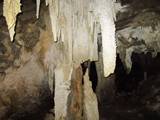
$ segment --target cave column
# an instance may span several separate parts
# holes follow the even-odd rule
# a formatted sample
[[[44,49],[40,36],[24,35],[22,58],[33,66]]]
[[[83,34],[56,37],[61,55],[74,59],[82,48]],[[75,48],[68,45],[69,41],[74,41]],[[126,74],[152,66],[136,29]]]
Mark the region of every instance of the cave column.
[[[54,97],[55,103],[55,120],[84,120],[82,119],[89,120],[99,120],[98,104],[96,95],[93,91],[92,87],[92,83],[89,78],[88,71],[88,69],[86,72],[84,76],[83,77],[83,73],[81,65],[75,66],[74,66],[65,65],[58,68],[56,68],[55,73],[55,99]]]
[[[66,65],[62,65],[62,66],[56,68],[55,71],[55,95],[54,99],[55,103],[55,120],[65,120],[67,113],[67,103],[69,95],[71,90],[70,91],[71,81],[71,77],[73,69],[72,67]]]
[[[76,67],[71,65],[64,65],[56,69],[55,72],[55,99],[54,97],[55,103],[55,119],[58,120],[81,120],[83,116],[82,117],[83,104],[83,100],[82,102],[83,96],[82,81],[83,75],[81,66]]]

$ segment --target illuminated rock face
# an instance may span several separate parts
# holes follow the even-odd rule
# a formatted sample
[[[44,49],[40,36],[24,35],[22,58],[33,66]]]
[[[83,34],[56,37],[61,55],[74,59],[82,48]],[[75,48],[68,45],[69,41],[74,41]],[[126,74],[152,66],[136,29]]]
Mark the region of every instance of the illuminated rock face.
[[[78,120],[80,119],[76,116],[79,116],[78,112],[79,112],[72,102],[69,105],[68,101],[73,101],[77,97],[77,105],[82,109],[84,109],[82,103],[80,99],[84,99],[80,97],[83,92],[84,91],[79,89],[83,86],[82,83],[75,82],[75,84],[72,84],[72,81],[76,81],[77,78],[80,82],[83,79],[82,70],[78,72],[77,70],[83,62],[90,60],[91,61],[98,61],[98,40],[97,42],[98,33],[100,32],[102,36],[102,52],[103,64],[104,76],[106,77],[114,72],[116,57],[115,29],[114,21],[115,17],[114,6],[114,0],[67,0],[46,0],[46,5],[48,5],[51,25],[51,29],[49,29],[52,33],[52,41],[49,41],[49,44],[44,53],[43,60],[43,64],[47,71],[49,79],[49,83],[51,91],[54,92],[53,84],[54,84],[53,80],[55,76],[55,119],[60,120],[68,118],[67,114],[68,115],[77,114],[71,119]],[[87,86],[90,91],[89,93],[85,92],[86,95],[94,98],[90,104],[86,96],[85,102],[87,118],[89,120],[91,117],[92,111],[89,105],[91,104],[96,105],[93,111],[97,112],[94,119],[98,119],[98,113],[97,102],[96,97],[91,89],[91,85],[89,85],[88,78],[84,77],[86,78],[86,82],[85,90]],[[35,13],[37,18],[41,17],[39,13],[40,7],[40,3],[43,1],[37,0],[36,1],[37,8]],[[13,1],[6,0],[8,2],[4,7],[4,11],[6,6]],[[7,24],[9,24],[7,15],[5,15],[6,11],[3,12],[6,17]],[[80,85],[76,89],[72,89],[76,84]],[[10,32],[12,41],[14,33]],[[17,11],[13,6],[9,9],[13,9],[13,11]],[[43,40],[44,44],[40,43],[43,47],[48,41],[44,42]],[[79,78],[71,76],[79,74]],[[14,19],[20,10],[15,14],[14,15]],[[16,4],[20,8],[20,4]],[[70,105],[73,106],[73,107],[68,106]]]
[[[50,15],[54,40],[55,41],[61,41],[65,44],[64,48],[65,52],[67,61],[71,62],[73,61],[78,64],[82,62],[83,61],[90,59],[91,60],[98,60],[97,51],[97,23],[101,25],[102,41],[103,50],[104,72],[104,76],[106,77],[111,73],[113,73],[115,66],[116,53],[115,34],[115,29],[114,20],[115,16],[114,9],[114,0],[107,0],[97,1],[99,0],[92,1],[88,0],[72,1],[56,0],[54,1],[50,0],[46,0],[46,5],[49,5]],[[19,0],[12,2],[14,1],[8,0],[4,0],[3,13],[6,18],[7,23],[10,34],[11,41],[13,40],[15,23],[17,14],[21,11],[20,8],[21,5]],[[36,14],[37,18],[39,17],[40,1],[41,0],[36,0],[37,6],[37,10]]]
[[[98,60],[97,49],[97,38],[98,24],[100,24],[100,27],[102,35],[103,56],[104,72],[104,76],[106,77],[111,73],[113,73],[115,67],[116,51],[115,37],[114,12],[114,1],[112,0],[100,0],[102,1],[97,0],[93,1],[89,0],[82,0],[76,1],[78,0],[71,1],[57,0],[53,1],[51,0],[47,3],[49,3],[50,15],[52,27],[53,37],[54,35],[54,41],[62,41],[64,45],[64,54],[67,56],[65,57],[68,62],[74,62],[77,64],[81,63],[89,59],[93,61],[94,61]]]
[[[62,69],[61,73],[55,73],[56,78],[62,79],[62,84],[56,84],[60,82],[59,79],[55,79],[55,84],[58,87],[55,87],[55,115],[56,120],[65,119],[67,111],[66,107],[66,102],[69,98],[68,99],[69,91],[67,89],[71,84],[69,77],[70,75],[70,67],[66,70],[66,66],[78,66],[83,62],[89,60],[94,61],[98,60],[97,38],[99,27],[100,25],[100,30],[102,34],[102,42],[103,58],[104,76],[108,76],[110,74],[114,72],[116,57],[115,31],[114,18],[114,8],[112,0],[100,0],[102,1],[97,0],[93,1],[89,0],[54,0],[56,1],[48,0],[51,21],[53,37],[54,42],[61,43],[61,54],[63,58],[61,62],[58,62],[58,67]],[[64,98],[63,102],[61,103],[60,99]],[[89,112],[89,107],[87,110],[87,115]],[[96,100],[92,102],[96,104]],[[75,112],[76,115],[76,111],[71,111]]]

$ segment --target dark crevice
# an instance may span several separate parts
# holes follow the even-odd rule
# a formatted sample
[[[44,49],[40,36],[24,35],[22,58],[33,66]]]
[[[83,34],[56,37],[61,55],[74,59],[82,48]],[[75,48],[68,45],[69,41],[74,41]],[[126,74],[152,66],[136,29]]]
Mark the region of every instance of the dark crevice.
[[[86,61],[82,63],[81,64],[83,75],[85,75],[86,71],[87,70],[89,61]]]
[[[95,62],[93,61],[89,62],[91,61],[85,61],[87,62],[83,62],[81,65],[83,73],[84,76],[88,67],[88,71],[89,79],[92,83],[92,88],[94,92],[96,92],[96,88],[98,83],[98,79],[96,67]],[[82,79],[82,83],[83,85],[83,81]]]
[[[82,63],[81,64],[83,75],[84,76],[88,67],[88,62],[90,61],[86,61]],[[84,85],[84,79],[82,77],[82,85]]]
[[[139,84],[143,79],[144,81],[144,75],[146,64],[147,59],[146,58],[144,54],[140,54],[140,55],[136,53],[133,53],[131,57],[132,63],[132,67],[130,72],[128,75],[119,56],[118,54],[117,56],[117,60],[115,72],[116,76],[116,80],[115,81],[117,89],[116,91],[120,93],[123,92],[127,93],[131,93],[135,91],[136,90],[137,90]]]
[[[116,91],[121,93],[122,92],[130,93],[137,90],[140,83],[148,79],[148,77],[156,76],[160,74],[160,54],[159,52],[155,58],[153,58],[151,53],[149,52],[145,54],[143,53],[137,54],[139,53],[132,53],[131,59],[132,61],[132,67],[130,72],[128,75],[123,64],[118,54],[117,57],[115,72],[116,78],[115,80],[116,86]]]
[[[94,61],[92,61],[91,63],[90,61],[89,68],[89,76],[90,80],[92,83],[92,88],[95,93],[96,91],[96,90],[98,79],[97,73],[96,66]]]

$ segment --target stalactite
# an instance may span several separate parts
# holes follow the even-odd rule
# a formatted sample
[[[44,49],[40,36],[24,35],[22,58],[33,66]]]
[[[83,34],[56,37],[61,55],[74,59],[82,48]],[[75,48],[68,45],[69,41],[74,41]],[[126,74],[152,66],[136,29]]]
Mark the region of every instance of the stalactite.
[[[36,17],[39,18],[39,14],[40,6],[40,0],[36,0]]]
[[[115,26],[114,21],[115,17],[114,6],[114,1],[112,0],[102,0],[101,2],[97,1],[96,8],[96,10],[95,10],[99,19],[101,25],[102,41],[103,59],[104,75],[106,77],[110,74],[114,72],[115,67],[116,55],[116,50],[115,33]]]
[[[58,32],[57,28],[58,24],[57,18],[58,16],[57,9],[58,5],[57,0],[53,1],[54,0],[46,0],[46,4],[49,5],[49,11],[50,15],[49,13],[51,21],[52,30],[54,41],[57,41],[57,32],[58,34],[57,30]]]
[[[46,4],[46,7],[49,3],[49,0],[45,0]]]
[[[17,14],[21,12],[21,7],[20,9],[21,5],[20,0],[4,0],[3,7],[3,15],[5,16],[8,27],[9,32],[11,41],[13,41],[13,38],[15,33],[14,29],[15,29],[16,20]]]

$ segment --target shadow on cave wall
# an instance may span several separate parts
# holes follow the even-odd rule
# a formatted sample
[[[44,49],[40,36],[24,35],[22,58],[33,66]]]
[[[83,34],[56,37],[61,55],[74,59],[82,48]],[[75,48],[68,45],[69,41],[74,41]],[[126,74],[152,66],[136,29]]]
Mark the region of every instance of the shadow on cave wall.
[[[119,57],[119,55],[117,55],[116,67],[115,72],[115,93],[112,95],[115,97],[110,100],[111,97],[108,95],[103,96],[105,100],[102,104],[104,105],[99,108],[100,114],[100,118],[103,120],[159,120],[160,118],[160,101],[159,103],[160,97],[160,54],[159,52],[155,58],[152,57],[151,53],[145,53],[147,54],[141,53],[142,54],[133,53],[131,58],[132,60],[132,68],[129,74],[128,75]]]
[[[124,66],[119,57],[119,55],[117,55],[117,59],[115,73],[116,77],[115,81],[117,89],[117,92],[132,92],[138,89],[139,85],[151,78],[154,77],[158,77],[158,76],[160,73],[160,54],[159,52],[155,58],[153,58],[151,53],[149,52],[145,54],[143,53],[140,54],[136,53],[133,52],[131,59],[132,61],[132,67],[130,72],[128,75],[127,73]]]
[[[96,89],[98,82],[98,78],[97,74],[96,65],[94,61],[85,61],[87,62],[83,62],[81,65],[83,73],[84,76],[86,72],[87,67],[88,69],[89,79],[92,83],[92,89],[96,94]]]

